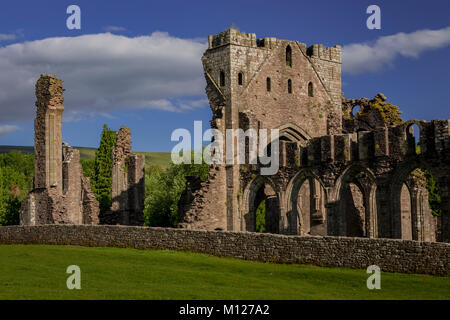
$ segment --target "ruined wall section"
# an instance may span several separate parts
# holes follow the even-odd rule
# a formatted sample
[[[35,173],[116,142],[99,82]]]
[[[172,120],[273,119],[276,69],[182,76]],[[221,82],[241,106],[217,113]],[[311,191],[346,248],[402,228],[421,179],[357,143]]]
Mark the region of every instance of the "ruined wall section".
[[[316,137],[327,134],[330,114],[335,112],[338,104],[339,115],[338,122],[339,126],[341,117],[340,88],[340,47],[331,48],[321,54],[317,61],[321,63],[317,69],[307,53],[306,46],[294,41],[279,40],[275,38],[257,39],[255,33],[246,34],[234,29],[230,29],[209,37],[209,47],[202,59],[207,85],[206,90],[213,113],[212,128],[217,128],[225,134],[225,129],[234,129],[243,128],[244,124],[240,124],[240,118],[246,118],[245,128],[265,128],[269,129],[292,126],[301,137],[302,143],[311,136]],[[217,217],[218,221],[223,221],[222,215],[226,215],[226,230],[241,230],[242,218],[239,208],[239,195],[241,191],[240,165],[217,165],[209,175],[216,178],[204,184],[195,194],[201,194],[199,201],[195,196],[191,203],[184,203],[188,196],[180,203],[181,224],[186,227],[188,222],[192,224],[189,228],[209,228],[206,217]],[[333,64],[332,75],[324,80],[319,77],[325,63]],[[292,64],[288,65],[286,61],[286,49],[288,45],[292,51]],[[203,195],[213,195],[218,198],[205,200]],[[310,82],[313,88],[312,94],[307,90]],[[270,78],[270,90],[267,89],[267,78]],[[288,92],[288,79],[291,83],[291,93]],[[237,147],[233,155],[237,164]],[[223,160],[227,151],[225,146]],[[333,102],[336,96],[339,102]]]
[[[37,82],[35,91],[37,100],[36,103],[37,110],[34,124],[35,130],[35,176],[34,185],[35,189],[44,188],[56,187],[61,194],[62,190],[62,173],[61,169],[62,165],[62,115],[64,108],[62,104],[64,100],[63,93],[62,81],[51,75],[43,74]]]
[[[71,222],[74,224],[83,224],[83,210],[81,192],[82,194],[82,186],[81,188],[82,180],[82,170],[80,162],[80,156],[79,151],[68,146],[63,147],[63,170],[62,170],[64,178],[63,183],[63,195],[66,206],[66,215],[67,223]]]
[[[309,144],[306,148],[302,148],[289,144],[289,148],[295,148],[295,150],[288,149],[285,144],[280,143],[280,157],[289,159],[298,155],[300,163],[289,161],[290,165],[305,166],[314,166],[322,163],[339,162],[353,162],[357,161],[388,157],[390,161],[394,161],[398,163],[406,162],[411,159],[411,155],[416,156],[416,148],[415,141],[408,138],[407,130],[410,125],[415,124],[419,126],[420,130],[421,151],[420,155],[423,157],[436,158],[434,157],[446,158],[450,157],[450,134],[441,129],[449,125],[449,120],[433,120],[429,122],[425,121],[412,120],[400,125],[377,128],[375,130],[336,135],[328,135],[310,139]]]
[[[102,219],[102,224],[142,225],[144,221],[143,215],[145,195],[145,156],[132,153],[131,142],[131,132],[129,128],[122,126],[119,131],[117,136],[117,140],[112,152],[113,161],[112,176],[112,204],[111,209]]]
[[[342,92],[341,83],[341,66],[342,62],[341,57],[341,47],[338,45],[324,49],[322,45],[313,45],[308,48],[306,52],[319,76],[319,78],[326,88],[331,97],[332,109],[334,110],[327,115],[328,125],[328,134],[336,134],[341,133],[342,124],[341,109]]]
[[[83,176],[79,152],[66,144],[62,144],[62,115],[64,108],[62,104],[64,100],[62,93],[64,91],[61,80],[52,75],[42,74],[36,85],[37,109],[35,123],[35,167],[34,188],[23,202],[21,207],[20,220],[21,225],[62,224],[98,224],[98,203],[90,189],[89,180]],[[92,200],[85,203],[84,198],[88,198]]]
[[[180,227],[187,229],[216,230],[227,230],[227,221],[225,211],[221,212],[221,208],[225,208],[227,205],[224,195],[224,186],[219,183],[219,181],[225,181],[225,171],[223,167],[215,165],[211,167],[206,181],[202,181],[197,177],[187,177],[186,188],[180,198],[179,205]]]
[[[99,204],[94,193],[92,191],[90,183],[90,179],[81,175],[82,196],[83,216],[83,224],[94,225],[99,225],[99,212],[100,214]]]
[[[236,39],[230,42],[230,58],[231,68],[228,82],[231,87],[232,108],[235,113],[240,112],[246,113],[250,119],[250,127],[257,128],[258,124],[262,128],[278,128],[287,124],[293,124],[301,128],[311,136],[319,136],[327,134],[327,119],[330,112],[340,111],[341,92],[340,79],[340,48],[328,48],[326,52],[333,60],[327,62],[333,64],[333,73],[322,80],[320,72],[324,57],[315,60],[307,56],[306,45],[295,41],[280,40],[275,38],[256,39],[256,34],[243,34],[231,28],[228,32]],[[286,60],[286,49],[289,45],[291,49],[291,59],[292,63],[288,64]],[[308,83],[312,83],[313,91],[312,96],[309,96]],[[291,80],[291,93],[288,92],[288,80]],[[267,78],[270,78],[270,92],[267,86]],[[243,75],[241,83],[239,83],[239,74]],[[321,64],[316,66],[316,62]],[[237,115],[233,116],[237,119]]]

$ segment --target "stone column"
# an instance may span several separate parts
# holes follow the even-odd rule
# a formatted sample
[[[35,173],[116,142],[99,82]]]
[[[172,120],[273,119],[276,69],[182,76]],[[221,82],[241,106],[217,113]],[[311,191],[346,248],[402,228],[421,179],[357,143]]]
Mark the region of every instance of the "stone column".
[[[112,181],[112,211],[121,211],[129,209],[128,198],[128,164],[127,159],[130,154],[131,156],[131,130],[124,126],[123,125],[118,132],[116,144],[113,149],[113,158]]]
[[[35,121],[35,155],[36,159],[35,166],[35,189],[44,188],[57,187],[58,194],[62,194],[62,188],[63,184],[62,177],[62,115],[64,108],[62,104],[64,100],[63,93],[62,80],[59,79],[52,75],[42,74],[36,85],[36,92],[37,102],[36,100],[37,113]]]

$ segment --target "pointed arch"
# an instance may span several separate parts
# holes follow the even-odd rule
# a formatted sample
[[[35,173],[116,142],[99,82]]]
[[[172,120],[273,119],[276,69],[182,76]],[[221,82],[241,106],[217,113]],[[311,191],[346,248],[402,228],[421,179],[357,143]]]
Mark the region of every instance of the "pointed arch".
[[[312,171],[305,169],[295,175],[288,184],[286,191],[286,215],[284,228],[286,229],[288,234],[304,234],[327,235],[325,203],[327,203],[327,193],[324,185],[320,178],[315,175]]]
[[[425,169],[432,173],[432,168],[429,168],[426,163],[416,160],[408,162],[397,168],[393,176],[390,191],[390,195],[391,209],[390,214],[391,230],[390,234],[392,238],[407,239],[422,241],[436,241],[435,217],[433,217],[428,200],[428,191],[426,188],[426,180],[423,171]],[[406,201],[409,201],[409,213],[405,208]]]
[[[354,236],[355,234],[366,237],[378,237],[378,223],[377,218],[376,195],[377,184],[375,176],[371,170],[359,165],[350,165],[340,176],[336,182],[334,192],[334,199],[338,199],[335,204],[334,212],[329,222],[329,233],[333,235],[341,235],[346,236],[350,234]]]
[[[312,138],[311,137],[307,132],[297,125],[293,123],[287,123],[277,128],[279,130],[279,134],[280,138],[283,137],[292,142],[299,142],[302,146],[307,141]]]
[[[280,196],[274,183],[266,176],[258,176],[249,182],[244,192],[242,205],[243,209],[241,220],[242,223],[241,230],[254,232],[256,229],[256,211],[260,203],[264,200],[265,202],[265,216],[266,232],[273,233],[280,233],[280,228],[281,212],[280,205],[281,201]]]

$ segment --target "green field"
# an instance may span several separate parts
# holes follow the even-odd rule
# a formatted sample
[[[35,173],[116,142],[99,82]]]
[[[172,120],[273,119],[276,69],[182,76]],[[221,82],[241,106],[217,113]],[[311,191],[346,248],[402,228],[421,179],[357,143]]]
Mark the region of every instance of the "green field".
[[[381,273],[381,290],[368,290],[366,286],[367,275],[365,270],[317,267],[304,265],[267,264],[186,252],[142,250],[113,248],[96,248],[61,246],[27,245],[0,245],[0,299],[446,299],[450,299],[450,277]],[[69,290],[66,286],[67,275],[66,268],[70,265],[78,265],[81,269],[81,290]]]
[[[144,154],[146,161],[146,166],[153,165],[157,165],[163,168],[167,168],[171,161],[170,152],[136,152],[139,154]],[[32,154],[34,153],[34,147],[28,146],[0,146],[0,154],[5,153],[12,151],[18,151],[23,153]],[[96,148],[77,147],[73,147],[80,151],[80,158],[82,159],[89,160],[94,159]]]

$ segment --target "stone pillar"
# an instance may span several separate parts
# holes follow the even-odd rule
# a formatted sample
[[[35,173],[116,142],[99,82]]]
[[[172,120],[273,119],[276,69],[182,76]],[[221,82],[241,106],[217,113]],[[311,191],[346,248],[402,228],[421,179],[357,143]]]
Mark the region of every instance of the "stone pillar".
[[[37,115],[35,121],[35,155],[36,159],[35,166],[35,188],[45,188],[56,187],[59,194],[62,194],[62,115],[64,108],[62,104],[64,100],[63,93],[62,80],[59,79],[52,75],[42,74],[36,85],[36,95],[37,99],[36,103],[37,111]]]
[[[62,114],[64,110],[63,103],[63,89],[61,80],[52,75],[43,74],[36,84],[37,110],[35,122],[35,167],[34,188],[23,202],[21,207],[20,220],[20,225],[65,224],[98,224],[98,203],[90,188],[89,181],[83,175],[80,162],[79,151],[72,148],[66,144],[62,148]],[[83,201],[84,197],[90,201]]]
[[[129,207],[128,202],[128,197],[127,193],[128,187],[128,180],[127,159],[131,152],[131,131],[123,125],[118,132],[116,144],[113,149],[113,158],[112,181],[112,204],[111,211],[119,211],[127,209]]]
[[[143,224],[143,214],[145,195],[145,184],[144,180],[145,156],[141,155],[133,154],[131,150],[131,130],[123,125],[118,132],[116,144],[113,149],[112,187],[112,203],[111,210],[105,219],[104,223],[111,224],[138,225]]]

